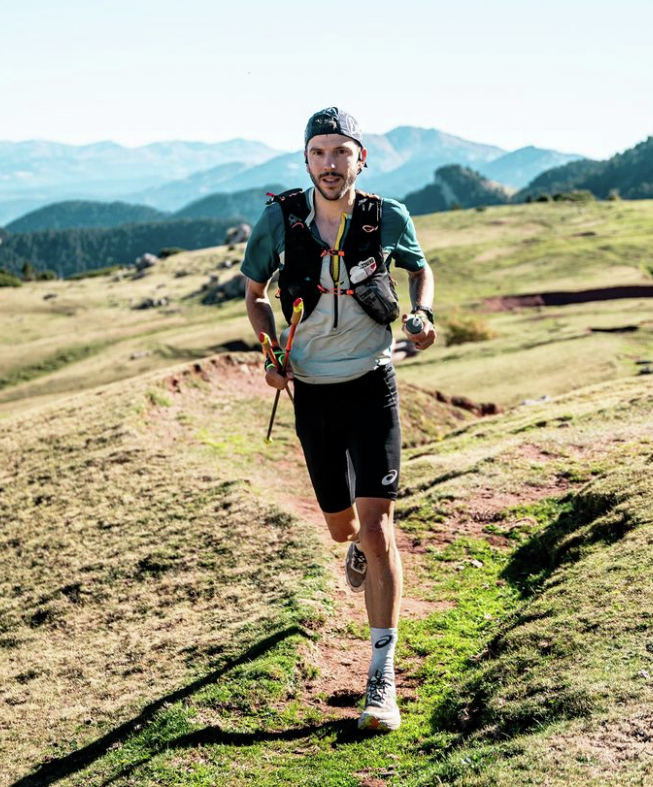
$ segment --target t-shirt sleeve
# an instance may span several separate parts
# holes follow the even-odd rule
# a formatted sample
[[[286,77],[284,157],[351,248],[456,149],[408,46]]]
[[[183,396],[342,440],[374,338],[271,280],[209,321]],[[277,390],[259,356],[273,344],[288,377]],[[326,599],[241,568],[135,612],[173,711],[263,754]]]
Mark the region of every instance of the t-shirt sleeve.
[[[381,240],[384,251],[395,263],[398,267],[413,271],[421,270],[427,264],[422,250],[418,241],[413,221],[404,205],[392,199],[384,199],[382,206],[382,223]]]
[[[268,281],[279,266],[280,258],[284,244],[283,215],[279,205],[274,203],[265,208],[260,218],[254,227],[246,247],[244,259],[240,269],[242,274],[259,283],[264,283]]]

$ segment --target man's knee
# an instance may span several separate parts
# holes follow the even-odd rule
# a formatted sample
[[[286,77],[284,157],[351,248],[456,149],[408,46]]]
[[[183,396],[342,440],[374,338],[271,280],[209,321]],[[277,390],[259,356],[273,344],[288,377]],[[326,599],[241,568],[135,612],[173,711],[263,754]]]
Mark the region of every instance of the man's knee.
[[[360,536],[361,548],[368,557],[373,556],[382,557],[387,554],[394,546],[393,517],[393,506],[391,501],[375,501],[371,499],[364,501],[358,501],[358,506],[361,525],[360,530]]]
[[[394,542],[392,530],[392,524],[389,519],[385,518],[381,520],[375,520],[361,525],[361,532],[360,539],[362,551],[367,555],[372,555],[380,557],[388,553]]]
[[[359,528],[358,519],[353,507],[337,513],[329,513],[323,512],[332,539],[337,542],[345,542],[350,540],[358,534]]]

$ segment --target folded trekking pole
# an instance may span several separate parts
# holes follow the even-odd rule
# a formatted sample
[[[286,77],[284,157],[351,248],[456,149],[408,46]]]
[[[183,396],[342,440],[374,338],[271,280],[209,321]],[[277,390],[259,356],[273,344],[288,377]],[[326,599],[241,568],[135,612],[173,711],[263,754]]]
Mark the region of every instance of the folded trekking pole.
[[[281,369],[277,355],[275,355],[270,336],[264,332],[259,333],[259,339],[261,343],[264,355],[274,366],[277,372],[281,374]],[[287,386],[285,389],[292,403],[294,403],[293,395]]]
[[[293,311],[290,324],[290,329],[284,353],[280,374],[285,374],[297,327],[303,315],[304,304],[302,299],[298,298],[293,305]],[[265,442],[271,443],[271,434],[281,391],[278,389],[276,393]]]

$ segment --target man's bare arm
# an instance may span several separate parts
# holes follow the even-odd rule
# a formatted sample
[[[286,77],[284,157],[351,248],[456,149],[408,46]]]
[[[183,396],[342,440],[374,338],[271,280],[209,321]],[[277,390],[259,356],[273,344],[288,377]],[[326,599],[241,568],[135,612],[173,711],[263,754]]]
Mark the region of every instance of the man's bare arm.
[[[413,308],[419,304],[425,305],[431,308],[434,296],[434,278],[430,267],[428,264],[417,271],[413,271],[409,272],[409,294]]]
[[[268,283],[258,283],[248,278],[245,298],[247,311],[250,322],[256,333],[257,340],[262,332],[267,333],[276,345],[277,340],[275,323],[273,311],[267,293]],[[272,388],[283,389],[288,385],[288,381],[293,378],[292,370],[289,366],[284,377],[272,369],[266,370],[266,381]]]
[[[430,266],[426,265],[417,271],[409,271],[409,294],[413,308],[419,305],[425,306],[430,309],[434,299],[434,279]],[[427,319],[422,330],[419,334],[414,334],[404,331],[408,339],[413,342],[418,349],[423,350],[431,346],[435,341],[437,335],[434,327]],[[409,315],[403,315],[403,323],[407,321]]]
[[[276,329],[273,311],[267,294],[268,282],[264,283],[258,283],[248,278],[247,283],[245,299],[248,317],[258,339],[261,332],[267,333],[272,339],[276,341]]]

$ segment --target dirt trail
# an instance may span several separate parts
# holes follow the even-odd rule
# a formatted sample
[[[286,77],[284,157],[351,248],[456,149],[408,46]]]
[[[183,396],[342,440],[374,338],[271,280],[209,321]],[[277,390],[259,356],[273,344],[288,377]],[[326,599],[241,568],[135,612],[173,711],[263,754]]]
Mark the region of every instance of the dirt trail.
[[[367,621],[363,594],[354,594],[346,587],[342,566],[347,546],[332,541],[314,497],[299,445],[294,438],[288,442],[281,458],[248,462],[246,470],[249,480],[256,488],[269,490],[270,498],[283,510],[292,513],[317,535],[330,558],[328,591],[333,603],[333,611],[321,631],[322,637],[319,643],[306,644],[310,662],[318,665],[319,675],[307,683],[304,702],[329,715],[354,718],[358,713],[357,704],[362,696],[369,662],[370,649],[368,641],[359,637]],[[172,406],[153,407],[151,413],[154,440],[198,442],[197,430],[179,415],[196,415],[201,423],[212,420],[211,409],[217,401],[225,409],[249,396],[271,402],[272,398],[263,378],[259,358],[250,354],[216,356],[193,364],[165,379],[173,399]],[[439,603],[425,600],[429,591],[423,568],[426,548],[446,545],[461,535],[485,538],[497,546],[506,546],[505,536],[485,534],[484,529],[506,507],[554,494],[563,494],[570,485],[565,478],[554,478],[550,484],[522,491],[517,496],[506,491],[480,485],[463,516],[453,511],[442,531],[430,533],[428,543],[414,540],[414,536],[397,526],[396,534],[404,569],[405,580],[402,619],[423,619],[431,613],[447,608],[447,602]],[[405,697],[412,697],[416,688],[414,679],[399,672],[397,676],[397,691]],[[238,432],[238,421],[233,427]]]
[[[282,459],[274,462],[252,462],[248,468],[249,480],[258,487],[271,490],[271,497],[277,505],[299,518],[317,535],[330,559],[329,569],[329,593],[334,605],[332,614],[327,620],[319,643],[308,645],[310,660],[319,667],[319,675],[307,685],[304,702],[333,716],[356,717],[359,712],[356,704],[363,695],[370,654],[369,642],[351,632],[361,632],[367,621],[363,594],[353,594],[346,585],[343,569],[346,545],[336,543],[330,537],[321,512],[314,497],[299,444],[293,440]],[[218,398],[223,404],[229,400],[235,401],[246,395],[259,395],[267,401],[273,399],[261,373],[259,357],[251,354],[217,356],[195,363],[165,379],[166,385],[172,396],[172,407],[154,407],[151,412],[152,439],[176,442],[193,440],[193,428],[185,424],[180,414],[196,413],[206,417],[206,406]],[[421,619],[434,611],[446,608],[447,604],[428,601],[421,597],[420,562],[423,558],[419,550],[413,548],[411,538],[397,527],[397,540],[401,548],[405,577],[404,597],[402,601],[402,619]],[[413,696],[414,681],[399,673],[397,677],[397,691],[404,696]],[[206,384],[204,388],[198,387],[199,380]],[[284,479],[283,487],[279,485],[279,477]]]
[[[558,291],[488,298],[484,300],[484,312],[500,312],[509,311],[521,308],[549,306],[559,306],[599,301],[640,298],[653,298],[653,285],[628,285],[624,286],[609,287],[575,291]]]

